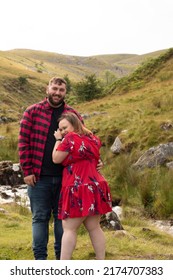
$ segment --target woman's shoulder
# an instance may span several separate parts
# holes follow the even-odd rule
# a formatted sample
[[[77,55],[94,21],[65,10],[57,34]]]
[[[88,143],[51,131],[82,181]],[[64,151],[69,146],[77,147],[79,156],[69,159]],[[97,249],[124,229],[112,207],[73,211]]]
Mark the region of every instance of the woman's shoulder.
[[[75,132],[68,132],[65,136],[66,137],[79,135]]]
[[[64,137],[64,139],[74,139],[79,136],[77,133],[73,132],[68,132]]]
[[[66,137],[64,138],[68,139],[72,139],[72,138],[76,139],[78,138],[82,140],[85,139],[87,139],[91,141],[95,141],[100,142],[100,141],[99,137],[93,134],[85,135],[86,134],[81,135],[75,132],[70,132],[64,136]]]

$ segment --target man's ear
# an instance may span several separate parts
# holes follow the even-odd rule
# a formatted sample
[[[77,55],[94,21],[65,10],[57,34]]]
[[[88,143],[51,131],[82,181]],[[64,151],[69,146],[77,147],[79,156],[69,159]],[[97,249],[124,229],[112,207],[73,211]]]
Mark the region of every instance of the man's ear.
[[[46,89],[46,94],[48,94],[49,90],[49,86],[47,86]]]

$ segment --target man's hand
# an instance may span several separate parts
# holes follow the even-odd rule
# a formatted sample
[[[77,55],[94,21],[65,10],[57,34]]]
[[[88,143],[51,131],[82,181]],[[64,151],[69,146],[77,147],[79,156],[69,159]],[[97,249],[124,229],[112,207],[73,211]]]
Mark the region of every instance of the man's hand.
[[[103,167],[104,164],[103,163],[101,159],[99,159],[97,166],[97,170],[100,171]]]
[[[25,177],[24,178],[25,185],[26,183],[28,186],[32,186],[33,187],[35,185],[36,181],[35,175],[33,174]]]

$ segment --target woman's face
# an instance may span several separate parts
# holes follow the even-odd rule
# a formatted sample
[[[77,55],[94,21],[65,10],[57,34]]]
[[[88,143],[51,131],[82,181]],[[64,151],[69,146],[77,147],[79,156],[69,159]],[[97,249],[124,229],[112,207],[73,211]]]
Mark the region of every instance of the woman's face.
[[[64,119],[60,121],[59,124],[59,129],[63,137],[67,134],[67,133],[75,131],[74,130],[74,128],[68,120]]]

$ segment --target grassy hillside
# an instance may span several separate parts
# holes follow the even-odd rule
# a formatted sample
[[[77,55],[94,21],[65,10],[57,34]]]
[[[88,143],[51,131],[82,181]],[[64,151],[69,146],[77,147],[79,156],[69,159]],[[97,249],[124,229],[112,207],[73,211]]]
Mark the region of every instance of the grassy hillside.
[[[1,69],[8,70],[8,66],[11,74],[13,66],[15,71],[18,70],[24,71],[23,74],[27,71],[34,76],[37,72],[47,75],[48,77],[56,75],[64,76],[65,74],[69,75],[71,79],[75,81],[80,80],[83,76],[88,74],[95,73],[99,76],[103,76],[105,70],[109,70],[115,73],[117,77],[122,76],[128,72],[122,67],[118,68],[118,64],[123,58],[130,57],[136,57],[136,55],[114,55],[83,57],[63,55],[49,52],[26,50],[20,49],[22,50],[14,50],[10,51],[0,52],[0,56],[4,62],[1,67]],[[130,68],[134,69],[134,66],[128,68]]]
[[[104,98],[95,100],[87,103],[84,107],[78,104],[77,109],[83,113],[87,113],[92,116],[85,121],[86,125],[100,136],[104,145],[102,149],[102,157],[105,163],[104,173],[110,184],[114,198],[119,197],[123,204],[138,205],[142,203],[144,208],[144,212],[155,217],[173,218],[173,192],[172,188],[173,182],[173,172],[162,165],[152,170],[144,170],[141,172],[137,172],[131,167],[145,151],[150,148],[159,144],[173,141],[173,137],[172,133],[173,129],[173,94],[173,49],[171,49],[157,59],[153,60],[137,69],[134,73],[116,82]],[[110,152],[110,147],[118,135],[123,145],[124,151],[119,155],[115,155]],[[164,129],[165,123],[170,129]]]
[[[148,54],[139,56],[139,55],[126,54],[102,55],[87,57],[70,56],[47,52],[22,49],[16,49],[18,50],[4,51],[0,51],[0,102],[1,108],[0,110],[1,114],[5,114],[9,117],[19,118],[21,110],[30,104],[38,101],[44,97],[45,88],[49,79],[55,75],[63,76],[68,75],[71,81],[80,81],[85,75],[89,75],[95,73],[98,77],[104,81],[106,78],[106,73],[108,72],[118,78],[126,75],[132,72],[144,61],[149,57],[158,57],[160,53],[164,52],[163,50]]]
[[[59,72],[61,76],[68,74],[72,80],[80,80],[84,75],[89,74],[96,73],[98,77],[103,77],[105,71],[108,70],[114,73],[117,78],[121,77],[128,74],[133,71],[144,61],[150,58],[158,57],[162,53],[166,50],[162,50],[147,54],[143,55],[127,54],[98,55],[97,56],[83,57],[66,55],[48,52],[23,49],[16,49],[9,51],[0,51],[0,56],[3,62],[5,58],[5,67],[10,73],[13,67],[19,70],[20,67],[23,72],[27,71],[35,73],[35,72],[44,73],[50,76],[55,75]],[[1,67],[4,68],[4,63],[2,63]]]
[[[132,143],[141,150],[147,149],[152,145],[156,145],[162,142],[173,141],[172,130],[165,131],[160,128],[163,122],[171,122],[173,117],[172,105],[173,99],[172,91],[173,87],[173,51],[172,49],[156,59],[154,59],[138,68],[135,72],[128,76],[118,80],[113,84],[104,98],[91,101],[83,106],[79,105],[75,107],[83,113],[93,114],[92,118],[88,118],[86,121],[87,125],[92,129],[97,131],[97,132],[106,144],[112,134],[113,139],[118,135],[122,140],[125,146]],[[93,112],[100,112],[100,114],[96,113]]]
[[[111,187],[113,198],[120,200],[123,205],[129,205],[141,208],[142,211],[154,217],[173,218],[173,192],[172,188],[173,180],[173,172],[169,171],[164,166],[151,170],[145,170],[141,173],[133,170],[132,166],[147,149],[153,146],[173,141],[172,129],[173,125],[173,94],[173,50],[170,49],[154,59],[144,63],[132,73],[125,77],[116,81],[108,90],[104,98],[102,98],[81,104],[73,105],[79,112],[90,116],[85,119],[85,124],[92,130],[96,132],[103,142],[103,146],[101,150],[102,158],[105,164],[103,171]],[[8,114],[12,117],[16,117],[17,121],[9,123],[6,125],[1,125],[1,135],[6,137],[5,140],[1,140],[0,153],[0,160],[11,159],[18,162],[17,143],[17,138],[19,126],[18,122],[25,106],[34,102],[40,99],[44,92],[41,77],[46,74],[36,72],[37,78],[29,75],[27,79],[27,84],[21,84],[19,77],[14,79],[12,84],[10,79],[3,80],[1,84],[3,91],[0,96],[1,100],[1,114]],[[118,135],[123,145],[123,151],[118,155],[111,154],[110,147]],[[35,95],[36,87],[39,88],[38,95]],[[165,124],[168,125],[169,129],[164,129]]]
[[[156,58],[144,63],[132,73],[116,81],[108,90],[105,97],[101,99],[93,100],[84,104],[74,105],[81,113],[92,114],[92,116],[86,120],[86,124],[92,129],[96,131],[108,147],[118,134],[121,139],[125,148],[130,146],[142,151],[154,145],[173,140],[172,129],[166,131],[161,128],[162,123],[167,122],[172,120],[172,106],[173,100],[172,96],[173,80],[173,61],[172,50],[163,52],[157,52]],[[1,60],[0,77],[0,93],[1,115],[12,117],[18,121],[25,107],[43,98],[47,81],[49,77],[46,73],[40,73],[27,68],[26,65],[33,66],[36,60],[39,61],[45,57],[49,60],[47,53],[27,50],[15,50],[10,52],[4,52]],[[128,55],[123,55],[116,58],[117,61],[121,61],[126,58],[131,60],[136,58]],[[100,56],[100,60],[112,61],[116,57],[109,55],[107,56]],[[6,126],[1,126],[1,133],[5,133]],[[16,123],[7,125],[9,131],[14,124],[15,128]],[[48,53],[53,61],[54,54]],[[6,58],[5,53],[9,55]],[[81,58],[85,60],[90,58]],[[24,58],[27,52],[27,57]]]
[[[173,172],[164,166],[136,172],[132,166],[143,152],[152,146],[173,141],[173,51],[173,49],[162,52],[152,60],[145,62],[132,73],[115,82],[109,89],[105,97],[80,104],[74,106],[79,112],[89,116],[85,120],[85,124],[89,129],[94,130],[104,143],[101,152],[104,167],[102,171],[109,183],[114,201],[119,201],[123,209],[124,216],[122,224],[127,233],[126,236],[104,229],[106,237],[106,259],[121,259],[152,259],[173,260],[173,254],[172,243],[173,237],[156,229],[151,223],[151,219],[173,219]],[[11,159],[18,162],[17,149],[17,140],[19,125],[19,120],[25,106],[42,98],[45,85],[49,75],[45,72],[40,73],[36,70],[31,70],[36,58],[30,57],[29,61],[23,58],[24,64],[19,63],[19,59],[11,54],[11,58],[3,56],[0,71],[0,90],[1,114],[17,118],[17,122],[12,122],[5,125],[0,124],[0,135],[5,136],[5,140],[0,140],[0,160]],[[31,240],[31,216],[21,207],[5,205],[6,213],[0,213],[0,259],[32,259]],[[94,254],[87,234],[83,228],[79,232],[77,247],[74,253],[74,259],[94,259]],[[118,135],[125,149],[118,155],[111,154],[110,147]],[[54,259],[53,249],[53,228],[50,224],[49,259]],[[127,56],[119,60],[124,64],[129,60],[132,64],[138,56],[133,57]],[[23,83],[20,77],[27,75],[27,84]],[[112,60],[111,56],[102,56],[102,60]],[[163,124],[168,124],[168,129],[163,129]],[[30,64],[30,68],[25,66]]]

